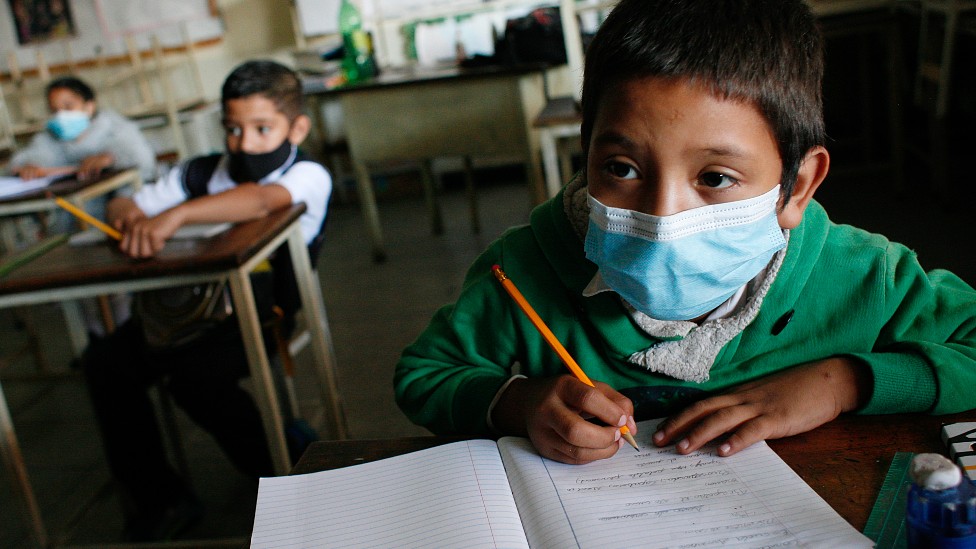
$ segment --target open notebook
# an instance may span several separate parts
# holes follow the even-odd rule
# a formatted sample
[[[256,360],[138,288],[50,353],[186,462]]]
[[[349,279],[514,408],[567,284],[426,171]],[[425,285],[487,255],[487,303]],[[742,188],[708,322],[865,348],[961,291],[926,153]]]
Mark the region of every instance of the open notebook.
[[[670,448],[655,448],[649,441],[656,422],[644,422],[638,425],[640,453],[626,446],[611,459],[580,466],[563,464],[539,457],[527,439],[506,436],[498,442],[475,440],[455,443],[366,464],[311,474],[261,479],[251,543],[253,548],[346,547],[478,547],[593,548],[618,547],[871,547],[873,542],[848,525],[763,442],[728,458],[717,458],[714,446],[683,457]]]
[[[53,181],[64,177],[64,175],[56,175],[27,180],[17,177],[9,176],[0,176],[0,198],[12,197],[33,191],[47,186]]]

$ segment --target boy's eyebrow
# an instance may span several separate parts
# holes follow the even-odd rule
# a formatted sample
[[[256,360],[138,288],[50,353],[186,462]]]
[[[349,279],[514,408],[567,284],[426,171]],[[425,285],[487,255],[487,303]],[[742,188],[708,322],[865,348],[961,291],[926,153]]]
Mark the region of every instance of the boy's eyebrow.
[[[612,131],[608,131],[596,135],[593,139],[594,145],[618,145],[627,148],[632,149],[636,146],[633,141],[622,134]]]
[[[632,149],[637,146],[632,140],[622,134],[612,131],[608,131],[596,135],[593,139],[595,145],[617,145],[625,148]],[[717,156],[741,159],[745,159],[751,156],[746,150],[732,145],[722,145],[720,146],[711,146],[703,148],[702,152],[710,156]]]
[[[714,156],[718,156],[738,158],[746,158],[750,157],[747,151],[733,146],[721,146],[719,147],[708,147],[704,149],[704,152]]]

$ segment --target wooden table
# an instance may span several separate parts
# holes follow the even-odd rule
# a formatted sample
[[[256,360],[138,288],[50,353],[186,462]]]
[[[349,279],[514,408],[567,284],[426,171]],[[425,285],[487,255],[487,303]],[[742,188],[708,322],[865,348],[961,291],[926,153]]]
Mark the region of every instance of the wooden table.
[[[942,424],[964,421],[976,421],[976,410],[959,414],[942,416],[907,414],[872,416],[845,415],[813,431],[783,439],[768,441],[769,445],[832,507],[846,520],[859,530],[863,530],[894,455],[898,451],[947,453],[939,437]],[[414,437],[398,439],[313,442],[292,471],[292,475],[331,469],[373,461],[464,439],[456,437]]]
[[[537,137],[531,127],[532,119],[545,103],[543,64],[511,67],[490,67],[481,69],[437,68],[420,68],[385,71],[376,78],[358,84],[329,89],[322,78],[304,78],[304,93],[313,101],[313,109],[320,135],[325,137],[326,130],[320,116],[322,99],[337,98],[342,108],[347,142],[355,171],[358,194],[374,258],[378,261],[385,259],[382,230],[368,169],[371,165],[392,161],[420,161],[426,195],[434,230],[438,233],[440,214],[429,170],[429,160],[438,157],[462,157],[469,163],[471,157],[511,157],[523,159],[529,167],[529,178],[534,201],[541,202],[546,195],[542,186]]]
[[[0,217],[12,216],[50,211],[59,208],[52,199],[47,197],[47,192],[60,197],[81,208],[87,201],[130,185],[134,191],[140,189],[143,183],[137,169],[106,170],[99,177],[86,181],[81,181],[72,176],[57,180],[45,187],[22,194],[0,198]],[[10,232],[9,224],[0,222],[0,230],[3,236],[0,245],[9,250],[16,250],[14,234]]]
[[[132,259],[120,253],[113,242],[92,246],[61,246],[36,259],[0,280],[0,308],[72,299],[118,292],[132,292],[220,280],[228,280],[249,363],[257,403],[260,409],[276,474],[286,474],[291,466],[284,431],[284,425],[269,365],[249,275],[253,269],[283,243],[287,243],[300,293],[303,313],[311,338],[316,376],[331,423],[330,427],[337,438],[346,438],[346,424],[337,386],[334,355],[320,288],[314,277],[298,221],[306,206],[300,204],[277,211],[262,219],[239,224],[221,234],[205,240],[170,241],[159,255],[151,259]],[[21,456],[9,411],[0,384],[0,454],[12,474],[25,508],[33,523],[35,535],[43,546],[46,535]]]
[[[18,248],[18,240],[15,216],[52,211],[58,208],[53,199],[47,197],[47,193],[60,197],[82,209],[87,201],[128,186],[135,192],[142,188],[143,182],[137,169],[105,170],[96,178],[82,182],[73,175],[57,180],[45,187],[21,194],[0,198],[0,249],[10,253]],[[75,355],[81,354],[87,343],[87,331],[78,302],[63,302],[62,309],[68,329],[68,335]],[[112,326],[115,320],[111,318],[111,309],[106,298],[102,296],[98,296],[103,318],[107,326]]]

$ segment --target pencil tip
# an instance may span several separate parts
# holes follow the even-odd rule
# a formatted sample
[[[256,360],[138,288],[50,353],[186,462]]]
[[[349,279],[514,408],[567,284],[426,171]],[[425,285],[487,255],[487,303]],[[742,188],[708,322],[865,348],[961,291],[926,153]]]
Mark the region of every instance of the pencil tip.
[[[628,433],[622,433],[623,438],[637,451],[639,452],[640,450],[632,434]]]

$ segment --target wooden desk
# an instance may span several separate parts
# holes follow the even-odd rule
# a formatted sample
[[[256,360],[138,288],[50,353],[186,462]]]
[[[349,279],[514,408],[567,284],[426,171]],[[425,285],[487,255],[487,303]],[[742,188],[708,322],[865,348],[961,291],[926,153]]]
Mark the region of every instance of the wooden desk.
[[[876,416],[845,415],[813,431],[783,439],[769,441],[769,445],[832,507],[846,520],[859,530],[863,531],[894,454],[899,451],[947,453],[939,437],[942,424],[964,421],[976,421],[976,410],[959,414],[943,416],[907,414]],[[463,439],[451,437],[414,437],[404,439],[314,442],[293,469],[292,475],[331,469],[373,461]]]
[[[106,170],[97,178],[86,181],[79,181],[74,175],[58,180],[45,187],[27,193],[0,198],[0,249],[11,253],[18,248],[18,238],[15,219],[2,219],[20,215],[51,211],[58,208],[55,202],[45,195],[49,192],[62,198],[82,209],[87,201],[128,186],[137,192],[142,186],[143,182],[137,169]],[[69,338],[76,355],[83,351],[87,343],[87,333],[80,308],[76,302],[65,302],[62,307],[69,330]],[[104,296],[99,296],[106,325],[110,322],[110,308]]]
[[[283,243],[287,243],[300,293],[303,312],[311,337],[317,380],[332,423],[329,427],[337,438],[346,438],[346,424],[337,386],[334,355],[320,288],[313,276],[306,245],[300,231],[299,218],[305,210],[304,203],[272,213],[265,218],[240,224],[213,238],[196,241],[170,241],[157,257],[146,260],[128,258],[119,252],[112,241],[103,245],[79,247],[64,245],[19,268],[0,281],[0,308],[72,299],[118,292],[131,292],[219,280],[228,280],[249,363],[257,403],[260,409],[276,473],[285,474],[291,468],[283,422],[264,344],[249,275],[253,269]],[[0,386],[0,454],[15,480],[27,512],[33,522],[36,537],[44,543],[46,536],[27,476],[8,409]]]
[[[305,78],[304,92],[313,102],[314,116],[320,117],[320,100],[331,97],[338,98],[342,108],[347,139],[356,177],[358,194],[374,257],[378,261],[385,259],[383,236],[368,167],[377,163],[392,161],[420,161],[424,167],[424,185],[435,231],[438,227],[439,211],[427,164],[434,157],[453,156],[468,159],[479,156],[507,156],[524,159],[529,167],[529,178],[534,200],[540,203],[546,195],[542,186],[537,138],[531,128],[531,118],[544,106],[545,98],[542,64],[520,67],[499,67],[465,70],[456,68],[424,69],[385,72],[375,79],[359,84],[331,89],[326,88],[322,78]],[[325,135],[324,123],[319,118],[316,122],[321,136]]]

